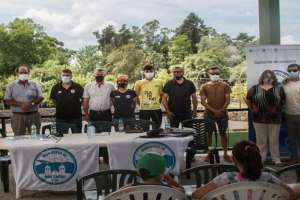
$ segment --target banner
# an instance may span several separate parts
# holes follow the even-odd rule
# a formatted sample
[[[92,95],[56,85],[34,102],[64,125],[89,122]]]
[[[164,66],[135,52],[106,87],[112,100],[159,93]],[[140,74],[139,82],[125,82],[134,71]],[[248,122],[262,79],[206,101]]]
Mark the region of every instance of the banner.
[[[76,179],[99,171],[99,144],[82,144],[78,145],[72,144],[65,145],[53,144],[46,147],[44,145],[34,146],[19,146],[10,150],[12,162],[13,172],[16,184],[16,198],[20,198],[20,190],[37,190],[60,191],[76,191]]]
[[[136,170],[138,160],[144,155],[148,153],[155,153],[160,155],[164,157],[166,162],[167,168],[166,172],[170,172],[178,175],[180,172],[180,165],[184,158],[184,153],[186,149],[188,144],[193,138],[191,136],[187,137],[182,137],[178,138],[174,137],[152,140],[154,139],[136,139],[131,141],[115,142],[110,143],[108,146],[110,169],[129,169]]]
[[[256,84],[258,84],[258,80],[262,72],[268,69],[272,70],[275,74],[279,82],[281,83],[283,79],[288,76],[287,70],[287,66],[295,63],[300,64],[300,45],[264,45],[262,46],[255,46],[246,48],[246,53],[247,75],[247,84],[248,88]],[[280,148],[282,156],[287,156],[288,152],[287,147],[287,130],[285,125],[283,124],[281,128],[280,135]],[[249,113],[249,139],[255,142],[255,131],[253,126],[252,119],[250,112]]]

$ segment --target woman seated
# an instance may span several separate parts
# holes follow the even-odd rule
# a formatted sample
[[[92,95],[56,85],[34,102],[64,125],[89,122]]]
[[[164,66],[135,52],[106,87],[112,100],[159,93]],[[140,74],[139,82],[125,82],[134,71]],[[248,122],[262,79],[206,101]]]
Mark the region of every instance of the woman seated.
[[[247,141],[242,141],[234,145],[232,153],[233,155],[233,161],[239,172],[226,172],[216,177],[211,181],[202,187],[198,188],[197,190],[193,192],[192,197],[196,199],[200,199],[202,197],[207,193],[219,187],[229,184],[244,181],[259,181],[273,183],[278,184],[282,186],[288,190],[293,200],[294,194],[291,188],[287,186],[287,185],[283,183],[277,178],[271,174],[266,172],[262,172],[263,170],[263,165],[261,156],[258,147],[254,143]]]
[[[137,167],[138,172],[141,177],[143,182],[142,183],[138,183],[132,186],[141,185],[161,185],[174,188],[182,192],[184,192],[184,188],[169,176],[164,174],[166,170],[166,163],[164,157],[161,156],[157,154],[151,153],[147,153],[149,154],[145,154],[142,158],[138,160]]]

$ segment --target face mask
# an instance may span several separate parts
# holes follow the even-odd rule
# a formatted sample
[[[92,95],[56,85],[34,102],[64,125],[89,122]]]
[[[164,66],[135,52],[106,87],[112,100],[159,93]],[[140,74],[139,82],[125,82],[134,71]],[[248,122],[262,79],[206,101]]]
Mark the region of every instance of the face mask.
[[[104,76],[97,76],[95,77],[96,81],[97,83],[98,81],[98,83],[103,81],[104,80]]]
[[[210,80],[212,81],[216,81],[220,80],[220,76],[218,75],[210,75]]]
[[[299,76],[299,71],[295,72],[291,71],[290,73],[289,71],[289,76],[292,78],[298,78]]]
[[[28,74],[19,74],[19,80],[23,81],[27,81],[28,79]]]
[[[68,76],[61,76],[61,79],[63,83],[69,83],[71,80],[72,79]]]
[[[145,77],[148,81],[149,80],[153,79],[154,75],[154,72],[149,72],[145,73]]]
[[[177,75],[173,77],[177,80],[181,80],[183,77],[183,75]]]
[[[272,84],[274,80],[271,78],[264,78],[263,81],[264,84]]]
[[[117,84],[118,88],[126,88],[127,87],[127,83],[123,83],[125,82],[121,83],[123,82]]]

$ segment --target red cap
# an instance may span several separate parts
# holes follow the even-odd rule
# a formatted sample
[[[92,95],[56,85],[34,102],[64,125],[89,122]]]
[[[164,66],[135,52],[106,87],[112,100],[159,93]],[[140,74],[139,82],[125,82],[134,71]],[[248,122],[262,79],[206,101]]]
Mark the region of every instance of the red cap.
[[[117,81],[128,81],[128,75],[123,74],[119,74],[117,77]]]

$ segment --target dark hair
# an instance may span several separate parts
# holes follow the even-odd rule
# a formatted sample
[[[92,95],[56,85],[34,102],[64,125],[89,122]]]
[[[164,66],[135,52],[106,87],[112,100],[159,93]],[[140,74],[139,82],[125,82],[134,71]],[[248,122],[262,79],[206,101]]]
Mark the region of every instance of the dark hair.
[[[287,68],[296,67],[297,67],[299,71],[300,69],[300,65],[299,65],[295,63],[288,65]]]
[[[220,72],[220,68],[217,66],[214,66],[210,67],[207,71],[209,72],[211,70],[219,70]]]
[[[242,141],[234,145],[232,153],[235,159],[241,164],[243,168],[242,177],[249,179],[253,181],[257,180],[261,175],[263,167],[262,160],[259,149],[258,148],[254,143],[247,141]]]
[[[15,70],[16,75],[19,71],[19,68],[22,67],[26,67],[28,71],[29,74],[30,71],[29,66],[25,64],[20,64]]]
[[[139,174],[143,180],[147,180],[147,179],[156,177],[158,176],[151,176],[149,171],[146,169],[142,168],[138,170]]]
[[[150,64],[146,64],[145,66],[144,64],[143,70],[155,70],[154,66]]]
[[[67,73],[71,75],[72,75],[72,71],[69,69],[64,69],[63,68],[62,73]]]
[[[259,80],[259,84],[261,85],[263,84],[263,80],[267,74],[271,74],[271,78],[274,80],[272,84],[273,86],[278,85],[278,81],[274,72],[270,70],[266,70],[260,75]]]

